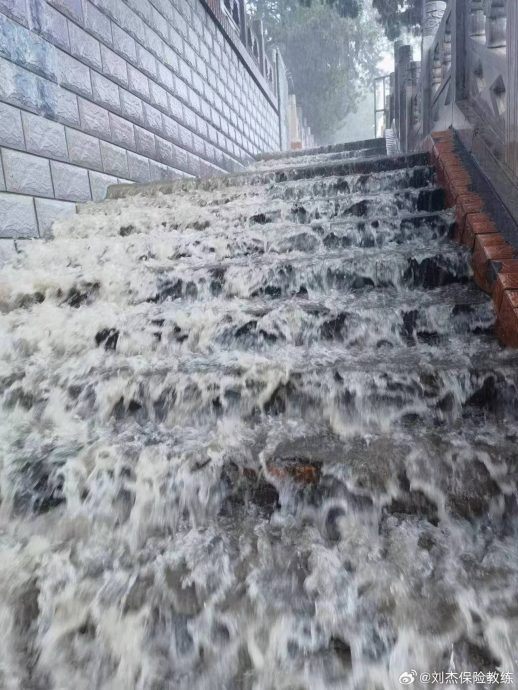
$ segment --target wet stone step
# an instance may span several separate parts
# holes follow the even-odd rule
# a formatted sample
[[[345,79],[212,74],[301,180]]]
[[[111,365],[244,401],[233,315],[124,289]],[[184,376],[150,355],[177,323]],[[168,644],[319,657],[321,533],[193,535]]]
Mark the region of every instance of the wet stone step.
[[[146,257],[146,265],[156,271],[165,270],[172,266],[181,266],[187,263],[197,269],[209,264],[213,269],[225,268],[233,263],[242,265],[255,261],[259,267],[266,262],[280,263],[284,254],[286,259],[317,262],[342,256],[344,261],[361,256],[376,258],[397,254],[409,256],[426,251],[435,252],[442,249],[446,253],[450,253],[457,247],[449,242],[454,227],[450,215],[418,214],[395,220],[364,220],[316,221],[304,226],[281,221],[270,224],[263,230],[256,227],[244,228],[233,243],[227,234],[218,233],[201,235],[197,232],[187,231],[172,235],[168,244],[168,256],[163,260],[150,256]],[[137,259],[143,255],[148,244],[147,237],[137,237],[127,245],[127,252]]]
[[[171,484],[181,473],[196,478],[212,476],[212,519],[228,517],[246,519],[252,514],[269,518],[280,509],[297,512],[301,503],[305,505],[306,516],[321,531],[324,538],[336,543],[342,539],[343,518],[352,512],[366,518],[370,513],[386,530],[392,516],[399,521],[412,520],[435,526],[446,525],[451,520],[481,521],[490,510],[502,530],[506,521],[517,510],[511,495],[517,484],[518,476],[513,460],[515,435],[508,426],[488,427],[502,436],[498,442],[487,441],[468,421],[462,429],[451,430],[448,437],[432,426],[422,427],[420,434],[403,426],[395,437],[385,433],[372,434],[369,443],[357,437],[345,439],[324,424],[297,424],[295,418],[282,425],[270,417],[247,438],[242,438],[242,453],[232,459],[217,460],[210,457],[210,431],[200,431],[198,457],[190,447],[190,430],[164,430],[155,440],[156,445],[174,442],[183,458],[183,465],[171,468]],[[32,465],[32,475],[25,474],[23,464],[17,468],[24,483],[16,487],[15,504],[17,514],[47,512],[52,508],[49,499],[58,505],[64,502],[63,466],[67,457],[77,449],[64,445]],[[104,481],[111,484],[121,503],[130,501],[135,490],[132,463],[138,441],[146,442],[145,430],[140,430],[133,442],[124,441],[125,459],[110,477],[107,472]],[[97,477],[88,478],[80,500],[87,505],[92,503],[96,483],[103,480],[101,471]],[[269,439],[260,458],[257,452],[260,437]],[[434,544],[429,534],[425,543],[430,547]]]
[[[212,225],[208,222],[204,231],[192,223],[179,223],[170,219],[163,221],[163,225],[151,227],[146,233],[133,218],[133,223],[104,221],[102,229],[111,234],[110,241],[113,251],[116,245],[124,250],[124,259],[139,262],[149,261],[161,257],[171,260],[211,258],[216,261],[232,257],[261,255],[268,253],[288,253],[292,251],[318,252],[322,250],[344,248],[357,246],[367,248],[414,244],[428,244],[433,241],[438,243],[453,233],[453,217],[450,212],[428,213],[402,213],[394,217],[380,216],[365,218],[355,216],[331,219],[318,219],[306,224],[280,219],[280,212],[269,216],[264,213],[252,215],[246,220],[240,221],[231,232],[219,223]]]
[[[97,303],[85,304],[80,309],[69,309],[67,304],[46,301],[46,320],[63,324],[62,328],[53,329],[44,340],[25,341],[26,356],[36,351],[44,344],[48,351],[60,352],[72,334],[76,334],[83,351],[95,346],[128,355],[153,347],[172,348],[181,347],[202,351],[212,350],[216,344],[230,348],[269,347],[278,341],[301,345],[320,339],[330,323],[340,320],[340,327],[335,329],[335,336],[342,342],[384,347],[404,344],[400,337],[404,323],[415,315],[415,334],[420,342],[428,337],[431,346],[437,338],[446,337],[450,327],[454,333],[482,333],[491,328],[494,318],[490,299],[472,286],[455,284],[431,291],[421,291],[388,289],[367,291],[362,294],[330,291],[315,299],[304,296],[276,300],[257,298],[228,300],[223,295],[213,296],[202,303],[194,301],[171,301],[156,305],[142,304],[127,305],[122,315],[120,310],[100,311]]]
[[[414,154],[409,156],[403,156],[396,158],[389,158],[385,157],[370,159],[335,162],[327,162],[321,163],[317,161],[307,166],[287,167],[264,173],[251,172],[239,177],[248,185],[285,182],[291,180],[296,180],[335,175],[368,174],[372,172],[380,172],[419,166],[425,166],[429,164],[428,154]],[[201,187],[206,188],[202,180]],[[227,178],[228,183],[233,178]]]
[[[410,172],[404,169],[404,174],[393,187],[384,188],[380,181],[382,177],[373,180],[372,185],[368,184],[369,177],[356,176],[312,182],[297,183],[297,186],[268,185],[245,192],[235,191],[231,193],[225,192],[216,196],[199,192],[192,210],[203,208],[207,213],[238,212],[255,202],[258,206],[262,203],[263,209],[258,209],[258,213],[268,211],[264,207],[270,199],[278,201],[276,208],[283,208],[282,201],[296,201],[302,203],[333,201],[345,202],[352,194],[351,205],[363,200],[380,201],[388,201],[392,199],[396,202],[406,197],[414,199],[416,204],[424,207],[419,210],[440,210],[444,207],[439,202],[445,202],[441,190],[435,187],[434,180],[420,180],[420,175],[414,178]],[[193,203],[193,196],[183,195],[185,204],[173,203],[168,195],[161,195],[157,197],[139,197],[137,202],[130,200],[123,205],[108,201],[93,207],[87,205],[83,211],[95,214],[107,213],[111,210],[119,211],[134,205],[135,209],[142,208],[169,208],[176,213],[183,204],[187,208]],[[424,208],[433,202],[438,208]]]
[[[119,185],[110,187],[108,191],[108,199],[118,199],[136,196],[151,196],[198,191],[213,192],[239,186],[245,193],[247,187],[320,177],[355,175],[369,174],[429,165],[429,159],[428,154],[414,154],[390,158],[385,156],[380,158],[335,162],[288,168],[262,173],[251,171],[243,174],[167,182],[153,183],[146,185]]]
[[[380,138],[366,140],[319,146],[313,148],[275,152],[268,152],[260,154],[254,158],[259,163],[284,159],[293,160],[303,157],[310,157],[313,159],[321,155],[345,152],[351,152],[354,154],[365,149],[372,150],[376,150],[380,155],[386,152],[386,143],[384,139]]]
[[[318,181],[291,183],[287,185],[267,185],[251,187],[243,191],[239,188],[210,191],[198,190],[192,193],[183,192],[177,195],[173,204],[171,195],[163,194],[152,196],[139,196],[136,205],[131,196],[123,205],[116,201],[108,201],[101,204],[88,204],[80,209],[80,214],[86,213],[97,216],[106,216],[112,213],[121,214],[134,208],[136,218],[140,218],[148,223],[153,217],[149,210],[168,209],[168,213],[179,219],[189,214],[193,222],[199,222],[202,215],[209,221],[211,216],[224,214],[231,221],[233,212],[238,217],[243,214],[243,210],[255,202],[257,206],[256,215],[267,212],[271,203],[267,199],[277,199],[276,208],[283,209],[282,201],[290,201],[317,200],[316,193],[328,197],[342,197],[342,201],[348,196],[347,188],[359,197],[352,200],[351,205],[365,196],[379,195],[384,191],[384,197],[390,197],[390,192],[419,189],[421,181],[423,194],[431,196],[433,187],[433,180],[427,180],[430,168],[418,168],[418,175],[407,169],[393,173],[395,181],[393,189],[383,181],[383,174],[365,176],[359,175],[339,178],[333,177]],[[439,205],[441,193],[433,191],[432,199]],[[141,212],[145,209],[149,209],[146,216]],[[333,192],[326,191],[328,185]],[[426,203],[423,196],[421,203]]]
[[[154,365],[146,370],[138,357],[128,358],[124,361],[99,360],[99,367],[82,379],[74,373],[77,363],[73,360],[63,366],[56,383],[68,399],[68,406],[78,417],[93,420],[102,425],[113,420],[141,424],[156,423],[183,424],[195,413],[206,420],[232,414],[252,424],[265,415],[297,414],[306,419],[333,418],[336,423],[374,429],[387,428],[394,424],[419,424],[433,420],[438,424],[452,424],[467,414],[483,413],[497,419],[505,415],[515,420],[518,410],[516,357],[498,360],[491,348],[491,342],[465,342],[462,356],[458,354],[460,341],[453,339],[440,350],[423,349],[364,353],[352,351],[345,356],[342,347],[314,347],[306,349],[284,346],[263,354],[218,351],[211,355],[178,354],[170,364],[167,356],[154,358]],[[22,404],[25,409],[42,415],[50,401],[47,395],[29,375],[8,385],[3,402],[8,410]]]
[[[160,270],[155,292],[145,298],[147,302],[158,303],[180,299],[200,300],[216,295],[224,295],[229,298],[264,297],[276,299],[288,296],[304,296],[313,297],[328,290],[359,291],[375,288],[389,288],[432,289],[455,283],[464,284],[471,278],[471,270],[467,254],[459,248],[437,254],[422,249],[406,256],[403,252],[378,252],[371,250],[370,254],[359,251],[356,255],[348,256],[329,253],[315,258],[305,257],[264,257],[264,261],[251,264],[240,262],[223,263],[219,266],[179,269],[173,273]]]
[[[214,297],[206,302],[207,309],[215,323],[224,323],[236,317],[249,315],[255,318],[261,318],[277,312],[301,312],[310,316],[324,316],[334,312],[345,311],[368,315],[371,310],[394,312],[419,309],[440,308],[449,309],[460,314],[472,310],[487,308],[492,304],[490,298],[471,283],[460,285],[453,284],[430,291],[398,290],[393,288],[366,291],[361,296],[354,292],[346,293],[331,290],[315,299],[311,299],[301,296],[273,301],[259,298],[239,300],[227,300],[220,296]],[[162,305],[146,314],[162,318],[164,323],[176,320],[197,320],[201,328],[205,325],[200,317],[205,307],[194,303],[183,302],[178,304]],[[140,318],[141,313],[140,309],[132,307],[138,309],[136,318]],[[128,315],[132,314],[129,306]]]
[[[281,377],[283,372],[292,372],[299,378],[318,376],[319,371],[332,370],[337,367],[344,371],[367,372],[408,370],[417,367],[428,367],[447,371],[468,368],[482,372],[511,371],[517,362],[516,355],[499,348],[491,348],[495,340],[482,332],[478,338],[467,337],[462,333],[453,336],[438,349],[423,341],[410,348],[345,348],[339,340],[319,340],[306,347],[299,347],[297,343],[273,342],[267,351],[244,351],[237,347],[233,351],[218,347],[196,350],[177,347],[172,358],[170,348],[149,348],[149,361],[142,358],[139,352],[124,351],[122,334],[119,330],[116,347],[102,348],[103,341],[92,335],[89,358],[91,370],[101,381],[114,375],[160,376],[170,373],[184,375],[206,374],[210,380],[220,366],[222,374],[240,377],[245,381],[249,371],[254,379],[263,376],[264,371],[269,368]],[[35,348],[33,359],[27,358],[27,373],[21,368],[1,379],[6,390],[24,380],[24,386],[33,380],[39,387],[38,364],[41,353]],[[59,350],[54,351],[50,359],[59,371],[59,376],[66,378],[73,373],[84,353],[78,348],[77,353],[65,359]],[[165,326],[161,319],[153,319],[151,326],[158,329]],[[465,346],[463,350],[458,348],[462,341]],[[492,351],[491,361],[487,359]],[[81,378],[88,375],[89,369]]]
[[[444,194],[442,190],[431,185],[424,187],[402,187],[391,192],[381,192],[368,190],[339,193],[337,189],[331,193],[319,192],[313,195],[312,190],[302,189],[302,196],[296,199],[296,204],[291,205],[278,203],[270,210],[271,205],[268,200],[260,201],[251,196],[251,204],[263,204],[263,209],[256,213],[258,223],[263,224],[267,223],[272,213],[282,213],[283,209],[299,209],[303,210],[305,206],[321,208],[320,215],[325,216],[326,212],[332,215],[338,213],[362,216],[372,214],[378,209],[382,209],[382,214],[393,214],[398,211],[406,211],[429,212],[440,211],[444,209]],[[267,199],[273,199],[279,202],[285,200],[268,191]],[[224,208],[227,213],[232,212],[234,204],[226,203]],[[214,213],[218,213],[221,209],[217,206]],[[209,207],[209,213],[213,210]],[[255,219],[250,215],[251,220]]]
[[[226,236],[212,234],[201,240],[197,238],[179,238],[184,252],[193,252],[193,246],[203,251],[205,241],[208,245],[207,250],[217,252],[221,246],[221,239],[225,241],[229,252],[233,250],[234,257],[246,253],[252,254],[279,253],[294,251],[314,252],[319,250],[355,247],[370,248],[390,247],[392,245],[408,245],[413,242],[421,245],[439,241],[452,235],[454,225],[450,214],[438,213],[418,213],[405,215],[395,218],[344,219],[328,221],[324,219],[316,220],[304,226],[278,220],[262,224],[256,217],[251,217],[252,225],[248,228],[244,228],[239,237],[232,241]],[[258,219],[262,220],[267,217],[263,215]],[[191,247],[185,246],[190,241]]]
[[[432,187],[423,189],[407,189],[398,191],[393,194],[367,194],[341,195],[318,197],[305,197],[296,201],[286,202],[280,199],[260,198],[253,198],[247,204],[233,203],[218,205],[187,207],[181,210],[169,208],[154,225],[149,223],[149,216],[144,227],[140,226],[138,220],[145,208],[138,204],[132,215],[129,208],[124,208],[124,216],[129,220],[119,223],[117,235],[128,236],[153,229],[175,230],[183,228],[195,230],[200,233],[206,230],[209,238],[212,232],[220,232],[224,229],[236,232],[248,224],[266,227],[269,224],[280,221],[308,224],[316,220],[326,221],[341,218],[394,219],[403,216],[440,212],[444,210],[444,196],[441,190]],[[112,233],[112,220],[109,215],[98,213],[100,223],[106,224],[108,232]],[[156,212],[155,204],[152,211]]]
[[[266,172],[276,170],[283,170],[289,168],[305,167],[316,163],[321,164],[340,162],[349,162],[374,158],[378,158],[384,154],[377,149],[365,149],[357,151],[347,151],[325,154],[321,154],[317,156],[302,156],[295,158],[288,157],[265,161],[258,161],[248,169],[259,172]]]
[[[434,169],[428,166],[424,166],[385,173],[373,173],[361,175],[340,177],[330,177],[321,179],[293,182],[277,183],[268,188],[269,194],[272,198],[297,199],[305,195],[321,196],[328,194],[368,193],[391,192],[399,189],[414,188],[423,188],[435,184],[435,174]]]
[[[187,229],[181,232],[171,231],[170,243],[171,249],[170,256],[172,260],[189,258],[216,257],[221,260],[232,257],[299,252],[320,252],[330,249],[357,247],[367,248],[384,247],[390,248],[393,244],[407,247],[413,242],[418,247],[451,238],[454,226],[451,215],[447,213],[419,213],[393,218],[368,219],[318,220],[306,225],[278,220],[263,224],[263,216],[251,218],[249,227],[243,227],[237,236],[231,237],[223,230],[215,230],[200,237],[200,232]],[[132,241],[127,243],[127,251],[137,256],[142,255],[148,244],[147,236],[141,238],[132,234]]]
[[[49,365],[66,375],[70,363],[63,356],[63,348],[74,336],[81,338],[70,365],[73,372],[87,352],[92,379],[111,377],[111,369],[120,374],[125,370],[137,374],[146,363],[146,376],[153,376],[153,366],[164,372],[199,370],[211,374],[218,368],[239,379],[240,365],[244,371],[267,365],[276,376],[290,367],[297,371],[305,364],[307,368],[333,367],[371,370],[384,364],[399,366],[398,353],[407,348],[412,352],[411,360],[403,360],[401,367],[414,366],[420,356],[434,365],[443,354],[452,365],[460,366],[456,352],[460,350],[468,357],[480,357],[480,350],[491,345],[483,338],[492,332],[493,316],[490,303],[486,300],[477,304],[469,301],[469,295],[449,304],[437,301],[424,306],[415,298],[400,299],[397,307],[390,303],[376,306],[374,300],[363,305],[361,300],[337,307],[314,304],[271,302],[247,311],[246,306],[237,305],[232,309],[227,302],[220,300],[190,309],[185,305],[174,306],[168,313],[156,312],[146,318],[140,311],[131,320],[128,314],[113,325],[118,316],[114,313],[109,322],[97,315],[97,327],[92,324],[97,308],[92,304],[92,315],[88,320],[76,313],[66,318],[66,332],[57,331],[43,343],[39,340],[25,347],[25,370],[38,373],[42,350],[46,352]],[[28,377],[21,387],[17,376],[11,383],[8,379],[2,384],[13,388],[5,399],[11,405],[33,406],[34,397]],[[147,363],[140,360],[143,349],[147,354]],[[446,346],[453,355],[444,355]],[[241,373],[241,379],[247,380],[247,373]],[[52,312],[46,312],[52,321]]]
[[[516,514],[517,507],[511,495],[517,488],[518,474],[515,460],[516,427],[509,422],[487,422],[484,432],[476,421],[467,419],[444,435],[444,426],[436,426],[429,420],[416,429],[410,424],[402,425],[394,435],[383,431],[371,432],[368,440],[355,435],[345,438],[325,422],[268,416],[246,434],[239,430],[240,452],[220,459],[210,455],[210,447],[215,431],[213,426],[199,427],[197,450],[192,446],[194,427],[159,427],[154,438],[154,449],[174,444],[183,462],[170,465],[167,481],[173,491],[174,482],[212,477],[213,502],[211,515],[246,519],[254,509],[269,518],[277,511],[310,511],[305,515],[323,529],[323,536],[336,543],[341,540],[342,518],[353,512],[365,518],[372,512],[388,528],[387,520],[396,515],[399,524],[409,519],[445,527],[452,518],[476,522],[492,512],[501,529],[505,529],[505,519]],[[80,449],[64,443],[50,452],[46,451],[29,467],[17,462],[12,477],[16,513],[23,514],[29,512],[44,513],[65,502],[63,469],[68,457]],[[85,479],[80,501],[93,506],[97,483],[112,484],[114,497],[128,501],[135,490],[134,458],[139,448],[150,443],[149,427],[135,427],[133,436],[120,439],[123,455],[115,471],[99,468],[99,472]]]
[[[425,188],[435,185],[435,173],[433,168],[427,165],[414,168],[408,168],[382,173],[372,172],[365,174],[357,174],[291,181],[268,183],[243,190],[239,188],[233,190],[225,189],[222,194],[217,195],[213,192],[205,196],[203,190],[198,191],[200,198],[205,197],[208,205],[226,205],[233,202],[242,202],[243,198],[254,198],[265,191],[270,198],[293,199],[299,199],[305,196],[318,196],[341,195],[349,193],[368,193],[393,192],[399,189]]]
[[[376,218],[383,217],[394,218],[403,213],[433,212],[442,211],[445,207],[443,190],[431,188],[418,190],[411,189],[388,194],[340,195],[333,197],[315,198],[311,197],[302,199],[291,205],[278,206],[273,209],[267,201],[261,210],[249,214],[248,218],[251,222],[263,225],[273,222],[282,218],[304,224],[321,219],[332,219],[341,217]]]
[[[294,300],[253,300],[251,304],[234,304],[223,299],[213,299],[202,305],[194,303],[174,303],[174,308],[149,314],[147,321],[141,309],[131,315],[128,310],[123,321],[114,313],[109,317],[96,314],[96,306],[92,305],[92,321],[96,320],[98,325],[87,324],[82,316],[67,315],[67,328],[78,333],[82,330],[84,338],[82,348],[85,352],[95,347],[107,352],[120,353],[122,357],[137,354],[145,345],[151,353],[157,350],[175,357],[179,349],[196,352],[211,352],[217,347],[225,349],[263,351],[285,343],[300,347],[307,347],[319,342],[335,341],[343,344],[350,352],[353,348],[383,350],[421,346],[438,347],[461,335],[478,337],[493,333],[494,314],[490,300],[472,303],[456,299],[452,303],[420,299],[410,296],[379,304],[360,296],[353,301],[336,300],[328,303],[309,302],[301,298]],[[46,344],[58,352],[64,338],[63,332],[57,332]],[[26,346],[27,356],[39,350],[36,342],[33,350]]]
[[[381,247],[389,247],[393,245],[402,245],[406,247],[413,242],[427,244],[433,241],[438,242],[442,239],[450,238],[452,234],[454,225],[449,214],[432,213],[419,213],[410,215],[404,215],[396,219],[377,218],[364,221],[332,221],[328,224],[315,222],[311,226],[312,231],[322,237],[322,243],[327,248],[346,248],[356,246],[364,248]]]
[[[181,299],[200,300],[220,296],[234,299],[264,297],[272,300],[290,296],[313,298],[329,290],[361,292],[375,288],[432,289],[452,284],[464,284],[472,276],[467,254],[463,249],[453,246],[438,252],[438,246],[424,246],[393,249],[352,247],[347,250],[327,250],[314,255],[306,252],[249,256],[244,255],[218,262],[209,254],[196,258],[175,256],[166,237],[153,243],[149,251],[128,252],[121,243],[116,247],[121,269],[114,273],[106,262],[92,262],[86,277],[72,265],[62,272],[63,286],[57,286],[54,277],[45,284],[32,270],[21,283],[12,273],[13,291],[10,302],[1,304],[4,311],[28,310],[39,304],[58,304],[64,307],[81,310],[93,304],[102,305],[104,299],[121,300],[128,304],[160,304]],[[160,259],[152,254],[162,243],[165,257]]]
[[[311,489],[305,498],[314,508],[326,536],[335,542],[340,540],[340,520],[350,511],[366,514],[374,510],[383,521],[392,515],[421,519],[435,525],[450,516],[462,519],[481,519],[491,506],[502,519],[513,503],[501,499],[508,493],[507,482],[515,488],[518,477],[514,463],[512,445],[515,435],[507,426],[491,427],[501,438],[487,442],[468,421],[462,430],[451,430],[449,438],[432,426],[424,424],[418,434],[408,427],[402,428],[395,437],[387,434],[373,434],[368,442],[357,437],[342,439],[328,427],[307,425],[290,431],[288,425],[273,425],[262,465],[250,462],[241,476],[275,486],[279,493],[289,485],[292,491]],[[485,450],[472,446],[475,438]]]
[[[416,236],[413,241],[403,244],[396,242],[386,247],[377,245],[366,247],[352,245],[346,248],[335,249],[323,247],[322,251],[316,253],[288,246],[286,253],[276,252],[258,252],[256,256],[241,255],[233,256],[220,261],[214,261],[213,251],[201,252],[192,256],[181,256],[176,254],[161,260],[157,257],[147,256],[142,259],[143,269],[159,276],[174,268],[181,272],[188,267],[194,276],[199,272],[208,271],[220,274],[231,268],[245,271],[257,267],[258,271],[268,268],[284,267],[289,260],[297,270],[304,271],[307,267],[316,266],[328,262],[330,266],[339,261],[345,264],[351,261],[364,260],[372,262],[381,261],[416,260],[435,255],[448,259],[462,258],[469,259],[469,253],[466,249],[448,241],[441,243],[436,241],[434,237],[426,242],[426,237]],[[317,225],[313,225],[317,230],[316,235],[320,234]]]
[[[216,345],[233,349],[267,349],[276,343],[291,343],[301,347],[320,341],[338,341],[349,347],[395,348],[415,345],[419,343],[437,347],[455,336],[473,334],[479,336],[492,333],[495,319],[492,305],[489,301],[479,305],[463,304],[437,304],[429,306],[407,305],[399,307],[365,308],[360,300],[348,309],[338,310],[315,306],[310,309],[304,309],[304,305],[287,304],[258,314],[246,310],[217,312],[204,320],[198,310],[178,314],[176,319],[167,322],[163,319],[152,319],[148,331],[167,348],[171,344],[180,343],[186,348],[197,348],[198,343]]]
[[[309,164],[351,160],[362,160],[366,158],[370,158],[379,157],[385,153],[381,147],[373,147],[354,150],[335,151],[328,153],[322,153],[310,155],[306,155],[279,157],[259,160],[249,168],[253,170],[270,170],[278,168],[305,166]]]

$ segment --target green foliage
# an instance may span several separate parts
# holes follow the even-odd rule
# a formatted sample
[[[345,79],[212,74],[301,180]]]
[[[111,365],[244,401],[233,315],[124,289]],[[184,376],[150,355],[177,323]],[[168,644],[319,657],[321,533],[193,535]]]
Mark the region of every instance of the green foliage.
[[[366,89],[370,89],[382,51],[386,48],[380,27],[376,22],[371,8],[353,0],[256,0],[252,8],[258,18],[263,20],[269,42],[279,47],[287,66],[290,77],[291,87],[318,141],[324,142],[338,127],[347,114],[355,110],[356,104]]]
[[[387,36],[391,40],[397,39],[403,31],[419,26],[422,16],[423,0],[326,0],[327,5],[336,9],[341,17],[355,18],[360,15],[362,4],[365,5],[372,1],[373,8],[377,11],[377,19],[383,27]],[[311,6],[312,0],[300,0],[300,4],[307,7]]]
[[[422,22],[422,16],[423,0],[372,0],[373,7],[378,12],[378,20],[384,28],[386,34],[389,40],[394,40],[398,38],[404,30],[416,28]]]

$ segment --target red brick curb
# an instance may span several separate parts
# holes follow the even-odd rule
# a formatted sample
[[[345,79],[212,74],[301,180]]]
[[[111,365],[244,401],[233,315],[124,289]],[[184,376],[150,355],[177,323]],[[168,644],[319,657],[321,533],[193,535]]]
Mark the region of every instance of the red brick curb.
[[[473,191],[471,178],[457,152],[453,129],[434,133],[427,139],[427,147],[436,170],[439,183],[445,190],[448,207],[455,208],[456,220],[454,238],[472,251],[472,265],[475,281],[480,288],[492,295],[497,317],[495,332],[501,343],[507,346],[518,348],[518,260],[512,247],[506,241],[489,215],[485,212],[483,199]]]

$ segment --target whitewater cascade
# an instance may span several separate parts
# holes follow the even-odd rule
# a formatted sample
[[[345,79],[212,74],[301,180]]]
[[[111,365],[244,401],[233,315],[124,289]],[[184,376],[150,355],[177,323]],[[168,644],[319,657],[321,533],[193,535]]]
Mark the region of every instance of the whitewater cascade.
[[[472,284],[468,254],[450,240],[453,222],[426,156],[382,157],[376,148],[335,147],[328,151],[260,160],[243,175],[117,190],[107,202],[82,206],[78,215],[55,226],[54,240],[25,243],[15,263],[2,269],[0,283],[0,687],[5,690],[392,690],[403,672],[427,673],[498,672],[518,673],[518,396],[518,354],[500,348],[492,333],[494,317],[491,301]]]

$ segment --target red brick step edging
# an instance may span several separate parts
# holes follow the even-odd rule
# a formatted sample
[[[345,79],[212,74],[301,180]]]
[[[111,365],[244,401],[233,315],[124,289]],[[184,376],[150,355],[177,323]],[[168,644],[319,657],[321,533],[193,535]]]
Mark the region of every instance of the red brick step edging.
[[[484,209],[483,199],[473,190],[471,177],[457,152],[453,129],[431,134],[428,140],[428,147],[432,162],[436,169],[439,184],[445,189],[447,205],[455,208],[456,215],[455,240],[472,250],[472,265],[475,281],[479,287],[492,296],[497,316],[495,331],[500,342],[504,345],[518,348],[518,259],[512,246],[505,240],[492,219]]]

